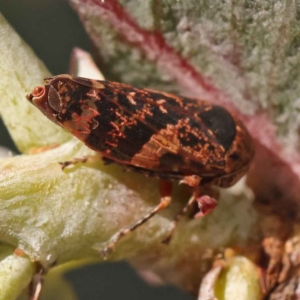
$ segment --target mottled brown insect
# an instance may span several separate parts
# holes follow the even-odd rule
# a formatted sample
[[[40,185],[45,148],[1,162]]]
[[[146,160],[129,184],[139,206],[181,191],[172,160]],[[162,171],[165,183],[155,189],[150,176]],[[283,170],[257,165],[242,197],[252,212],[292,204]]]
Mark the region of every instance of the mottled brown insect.
[[[47,85],[36,87],[31,94],[27,95],[27,99],[43,112],[49,119],[68,130],[92,149],[100,153],[105,161],[117,163],[136,171],[160,178],[162,183],[160,187],[162,197],[160,204],[139,220],[127,228],[121,230],[111,238],[108,249],[113,247],[116,241],[128,232],[133,230],[156,213],[166,207],[171,201],[171,187],[168,180],[178,180],[194,188],[194,193],[183,211],[197,199],[199,203],[199,186],[211,184],[223,187],[229,187],[239,180],[246,172],[254,153],[252,139],[241,121],[224,108],[205,101],[187,98],[159,91],[147,89],[140,89],[121,83],[106,81],[99,81],[67,75],[60,75],[45,79]],[[205,200],[206,210],[208,205],[209,201]]]

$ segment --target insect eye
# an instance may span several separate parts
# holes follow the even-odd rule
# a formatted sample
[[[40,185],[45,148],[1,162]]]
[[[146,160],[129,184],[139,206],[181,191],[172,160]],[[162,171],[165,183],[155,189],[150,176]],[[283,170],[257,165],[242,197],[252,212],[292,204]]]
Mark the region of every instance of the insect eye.
[[[60,96],[56,90],[53,86],[50,86],[48,94],[48,102],[50,107],[54,110],[58,112],[60,112],[62,107]]]

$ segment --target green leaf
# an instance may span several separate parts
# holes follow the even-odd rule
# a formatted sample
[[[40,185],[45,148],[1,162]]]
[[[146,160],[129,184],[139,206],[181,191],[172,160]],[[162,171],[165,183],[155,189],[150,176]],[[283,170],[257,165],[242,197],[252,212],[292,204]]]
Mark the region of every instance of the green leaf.
[[[26,94],[32,90],[36,86],[43,83],[43,79],[50,76],[49,72],[41,61],[37,58],[33,52],[21,39],[9,25],[0,13],[0,72],[1,76],[0,93],[0,114],[19,150],[26,153],[33,147],[49,146],[50,145],[65,142],[71,138],[70,134],[60,128],[47,119],[41,114],[36,114],[35,109],[25,98]]]
[[[34,271],[35,265],[31,262],[29,258],[25,256],[19,256],[13,253],[13,248],[5,245],[1,244],[0,249],[0,300],[14,300],[30,282]]]

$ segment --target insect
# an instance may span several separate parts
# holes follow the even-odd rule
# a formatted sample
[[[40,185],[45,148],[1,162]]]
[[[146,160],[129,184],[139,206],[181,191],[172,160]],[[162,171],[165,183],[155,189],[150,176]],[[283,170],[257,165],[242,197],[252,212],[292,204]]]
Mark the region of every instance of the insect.
[[[171,201],[172,180],[178,180],[193,188],[193,193],[187,204],[178,216],[185,212],[189,206],[196,201],[203,199],[203,208],[210,210],[214,205],[200,196],[200,188],[204,185],[210,184],[222,187],[230,187],[241,178],[247,170],[254,154],[254,150],[252,140],[247,130],[239,119],[223,107],[202,100],[187,98],[145,88],[139,89],[126,84],[107,81],[100,81],[66,75],[60,75],[45,79],[46,85],[36,87],[31,93],[27,95],[27,99],[52,121],[66,129],[92,149],[100,153],[103,159],[108,162],[118,163],[132,170],[160,178],[161,202],[149,212],[134,223],[116,233],[109,241],[108,246],[104,252],[111,250],[119,239],[145,222],[154,215],[169,205]]]

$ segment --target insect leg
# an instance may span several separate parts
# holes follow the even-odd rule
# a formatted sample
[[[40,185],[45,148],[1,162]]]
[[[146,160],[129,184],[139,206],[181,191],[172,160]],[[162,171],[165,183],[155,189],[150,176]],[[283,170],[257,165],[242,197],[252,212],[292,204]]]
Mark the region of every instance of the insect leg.
[[[75,158],[69,161],[61,162],[58,163],[62,166],[62,170],[63,170],[67,167],[71,165],[75,165],[79,163],[83,163],[92,162],[96,161],[100,159],[100,156],[96,155],[92,155],[88,156],[84,156],[80,158]]]
[[[185,215],[188,210],[193,204],[196,200],[196,192],[194,192],[190,198],[188,202],[182,209],[175,217],[173,221],[173,226],[166,238],[165,237],[162,241],[162,243],[167,244],[169,243],[172,237],[177,225],[181,218]]]
[[[41,266],[37,266],[37,269],[35,273],[29,286],[29,289],[28,300],[37,300],[39,299],[43,284],[43,280],[44,270]]]
[[[195,215],[194,214],[194,218],[199,218],[204,216],[208,214],[216,207],[217,203],[217,201],[213,198],[207,195],[205,195],[199,196],[199,191],[196,190],[192,195],[189,200],[188,202],[183,208],[175,217],[173,221],[173,226],[167,237],[162,241],[162,243],[167,244],[169,243],[175,230],[177,225],[180,220],[187,212],[194,202],[197,202],[200,211]]]
[[[198,205],[199,211],[195,216],[194,214],[194,218],[199,218],[204,216],[212,212],[217,205],[217,200],[214,198],[207,195],[203,195],[203,196],[198,197],[197,196],[196,201]]]
[[[103,249],[100,251],[105,259],[107,255],[112,252],[115,245],[120,239],[134,230],[143,224],[157,213],[162,210],[166,208],[171,202],[172,183],[170,181],[166,180],[160,180],[159,185],[161,197],[160,202],[159,204],[143,216],[138,220],[127,227],[122,229],[115,234],[111,237],[108,243],[108,246]]]

